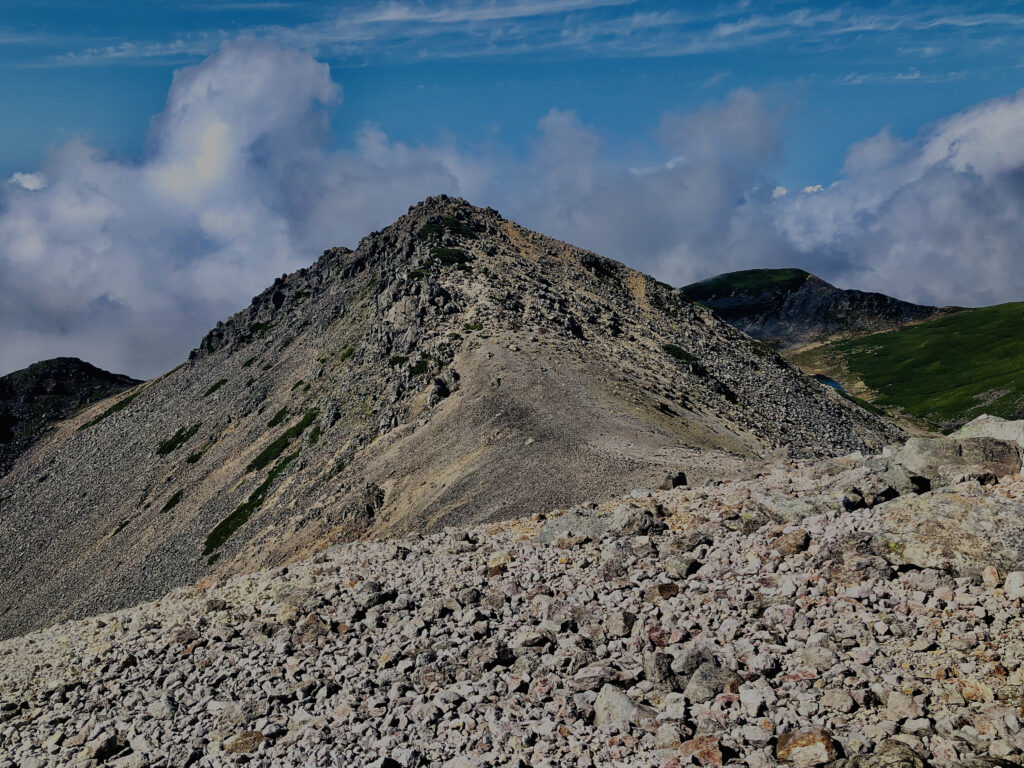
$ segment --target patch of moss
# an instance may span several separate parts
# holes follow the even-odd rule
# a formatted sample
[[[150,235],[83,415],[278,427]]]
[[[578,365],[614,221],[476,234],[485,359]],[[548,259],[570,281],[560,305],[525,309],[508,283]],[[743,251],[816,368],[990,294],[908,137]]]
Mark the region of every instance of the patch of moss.
[[[287,415],[288,410],[287,407],[283,407],[267,422],[267,426],[272,428],[283,422]]]
[[[286,449],[293,440],[300,436],[313,422],[319,416],[319,410],[314,408],[307,411],[303,418],[271,443],[255,458],[248,465],[246,471],[249,472],[261,469],[277,459]]]
[[[468,264],[472,259],[462,249],[445,247],[435,247],[430,250],[430,255],[438,263],[445,266]]]
[[[393,355],[389,360],[389,366],[393,368],[403,365],[410,359],[406,356],[397,355]]]
[[[697,361],[693,355],[674,344],[667,343],[662,345],[663,350],[670,356],[677,360],[688,363]]]
[[[250,334],[258,337],[263,335],[273,327],[274,323],[272,322],[258,322],[250,324],[249,329]]]
[[[78,431],[94,426],[109,416],[122,410],[128,406],[142,391],[137,391],[111,406],[106,410],[91,420],[78,427]]]
[[[338,354],[338,359],[341,363],[347,360],[352,357],[355,352],[354,346],[348,346]]]
[[[241,365],[242,368],[248,368],[257,360],[257,356],[252,356]]]
[[[292,391],[304,385],[304,380],[300,380],[293,384]]]
[[[470,227],[469,225],[462,221],[451,215],[445,215],[442,220],[445,227],[450,233],[470,239],[476,239],[477,235]]]
[[[262,366],[262,370],[266,371],[271,369],[273,367],[273,363],[272,362],[268,362]]]
[[[469,332],[474,331],[478,331],[483,330],[483,324],[478,322],[476,323],[465,323],[463,326],[463,330]]]
[[[749,342],[750,347],[754,353],[763,358],[769,360],[776,360],[778,357],[776,350],[767,342],[759,340],[751,339]]]
[[[211,566],[217,562],[221,558],[221,553],[217,552],[210,556],[207,560],[207,566]]]
[[[227,383],[228,379],[220,379],[212,385],[210,387],[203,395],[204,398],[209,396],[213,394],[218,390],[225,384]]]
[[[285,470],[290,463],[299,455],[299,450],[281,459],[268,474],[266,478],[249,496],[246,501],[241,504],[212,530],[205,540],[203,552],[203,556],[208,556],[224,544],[236,530],[248,520],[251,516],[265,501],[274,482]]]
[[[444,226],[441,221],[435,221],[427,222],[425,226],[420,229],[418,235],[421,240],[427,240],[441,237],[444,232]]]
[[[429,371],[430,363],[430,359],[427,357],[421,357],[417,362],[410,367],[409,371],[413,376],[423,375]]]
[[[198,432],[201,427],[201,422],[187,429],[183,427],[178,429],[171,437],[161,442],[158,446],[156,451],[158,455],[165,455],[169,454],[185,443]]]
[[[176,506],[180,502],[183,497],[184,490],[179,490],[171,496],[160,511],[161,514],[168,512]]]
[[[256,378],[255,377],[251,377],[246,381],[245,385],[246,387],[250,387],[256,382]]]
[[[205,452],[196,452],[191,454],[186,458],[186,462],[190,464],[194,464],[198,462],[202,457]]]
[[[320,424],[316,424],[313,428],[310,433],[309,440],[309,445],[316,445],[319,441],[322,435],[322,428]]]

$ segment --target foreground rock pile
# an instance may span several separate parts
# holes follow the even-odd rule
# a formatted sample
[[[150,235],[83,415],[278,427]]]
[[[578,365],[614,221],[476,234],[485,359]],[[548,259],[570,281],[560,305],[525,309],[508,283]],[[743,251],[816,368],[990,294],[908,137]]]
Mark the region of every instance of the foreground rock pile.
[[[854,457],[767,469],[748,480],[691,488],[671,477],[663,491],[638,491],[610,506],[580,506],[560,516],[394,541],[336,546],[302,563],[175,592],[156,602],[0,643],[0,768],[44,766],[336,765],[341,766],[774,766],[992,766],[1021,764],[1024,668],[1024,551],[1024,477],[1018,474],[987,486],[975,479],[932,490],[887,457]],[[956,550],[957,527],[999,537],[998,546]],[[955,509],[938,543],[933,527],[907,525],[941,509]]]

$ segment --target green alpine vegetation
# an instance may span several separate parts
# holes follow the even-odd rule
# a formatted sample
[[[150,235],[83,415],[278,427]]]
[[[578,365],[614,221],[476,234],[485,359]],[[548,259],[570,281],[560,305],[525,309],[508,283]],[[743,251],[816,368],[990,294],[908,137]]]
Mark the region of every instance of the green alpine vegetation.
[[[319,415],[319,410],[314,408],[307,411],[301,420],[289,428],[280,436],[271,443],[254,459],[248,465],[246,471],[249,472],[261,469],[277,459],[286,449],[293,440],[302,435],[304,431],[308,428]]]
[[[271,428],[276,426],[283,422],[287,415],[288,411],[287,407],[283,407],[267,422],[267,426]]]
[[[726,273],[683,287],[682,292],[690,299],[696,301],[705,301],[709,299],[733,294],[755,296],[766,293],[790,290],[800,286],[810,275],[802,269],[788,268],[786,269],[752,269]]]
[[[204,398],[209,396],[213,394],[218,390],[225,384],[227,383],[228,379],[220,379],[212,385],[209,388],[203,395]]]
[[[171,453],[185,443],[198,432],[202,425],[200,422],[187,429],[183,427],[178,429],[171,437],[161,442],[158,446],[156,451],[158,455],[166,455]]]
[[[299,450],[281,459],[268,474],[266,478],[249,496],[246,501],[241,504],[214,528],[206,538],[203,551],[203,556],[208,556],[225,543],[228,539],[265,501],[274,482],[285,470],[290,463],[299,455]]]
[[[178,490],[167,501],[160,511],[161,513],[166,513],[172,509],[180,502],[183,497],[183,490]]]
[[[78,427],[78,431],[94,426],[109,416],[127,407],[142,392],[139,390],[126,397],[119,401],[91,420]]]
[[[862,394],[878,406],[922,420],[936,428],[951,429],[984,413],[1011,419],[1021,418],[1024,396],[1024,301],[965,311],[890,331],[835,342],[803,351],[793,356],[793,361],[807,370],[826,374],[856,394]]]
[[[690,363],[696,360],[694,356],[677,345],[668,343],[662,345],[663,350],[670,356],[682,362]]]

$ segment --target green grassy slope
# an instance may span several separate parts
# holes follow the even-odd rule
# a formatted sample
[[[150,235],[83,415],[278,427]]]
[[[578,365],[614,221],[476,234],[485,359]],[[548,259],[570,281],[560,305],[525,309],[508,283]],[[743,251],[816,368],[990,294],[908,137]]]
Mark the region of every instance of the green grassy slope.
[[[785,291],[798,287],[808,278],[808,273],[799,269],[752,269],[726,273],[683,287],[681,291],[694,301],[702,301],[736,294],[756,296],[769,292]]]
[[[792,360],[808,370],[825,373],[856,393],[870,397],[875,404],[925,421],[934,426],[949,430],[985,412],[1011,419],[1024,417],[1024,301],[971,310],[886,332],[831,343],[794,354]],[[856,385],[862,382],[867,392]]]

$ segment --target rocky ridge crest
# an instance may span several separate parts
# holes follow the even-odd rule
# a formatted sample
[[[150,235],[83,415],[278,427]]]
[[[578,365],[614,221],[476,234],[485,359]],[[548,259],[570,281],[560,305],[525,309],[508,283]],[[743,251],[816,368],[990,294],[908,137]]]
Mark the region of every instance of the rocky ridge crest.
[[[184,365],[76,416],[31,450],[0,483],[0,524],[12,546],[0,555],[0,637],[152,598],[209,574],[237,573],[286,563],[346,539],[485,522],[534,513],[587,498],[601,500],[682,469],[695,480],[741,475],[765,455],[814,456],[877,449],[900,436],[899,430],[803,375],[766,346],[743,335],[669,287],[615,262],[524,229],[491,210],[442,196],[429,199],[352,249],[329,249],[310,267],[280,278],[246,308],[212,330]]]

